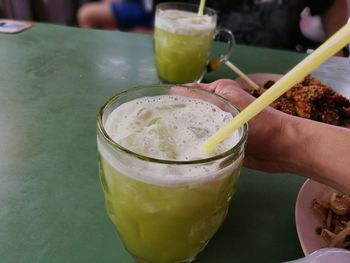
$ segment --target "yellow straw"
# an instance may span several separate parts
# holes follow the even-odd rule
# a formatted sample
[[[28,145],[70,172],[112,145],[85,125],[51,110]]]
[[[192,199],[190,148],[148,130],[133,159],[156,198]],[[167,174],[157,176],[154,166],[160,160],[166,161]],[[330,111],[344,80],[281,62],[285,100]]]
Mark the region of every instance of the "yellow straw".
[[[350,42],[350,25],[349,23],[344,26],[318,48],[298,64],[258,98],[219,130],[205,142],[203,146],[206,151],[212,150],[215,146],[256,115],[263,110],[270,104],[297,83],[303,78],[310,73],[329,58],[340,50]]]
[[[200,4],[198,12],[198,16],[202,16],[204,12],[205,2],[205,0],[200,0]]]

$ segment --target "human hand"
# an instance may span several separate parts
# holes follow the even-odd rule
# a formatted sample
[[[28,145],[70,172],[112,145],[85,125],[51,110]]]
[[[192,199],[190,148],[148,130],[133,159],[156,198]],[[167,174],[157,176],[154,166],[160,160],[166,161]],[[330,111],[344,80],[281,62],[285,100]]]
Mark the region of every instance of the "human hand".
[[[268,107],[248,122],[248,129],[249,133],[244,164],[246,167],[271,172],[283,172],[287,171],[288,154],[285,150],[284,145],[289,142],[283,141],[285,137],[283,133],[286,132],[284,128],[292,117],[284,113],[278,111],[270,107]],[[242,110],[248,105],[253,102],[255,98],[242,89],[234,80],[222,79],[209,84],[194,84],[193,86],[197,88],[203,89],[216,94],[230,101],[238,108]]]

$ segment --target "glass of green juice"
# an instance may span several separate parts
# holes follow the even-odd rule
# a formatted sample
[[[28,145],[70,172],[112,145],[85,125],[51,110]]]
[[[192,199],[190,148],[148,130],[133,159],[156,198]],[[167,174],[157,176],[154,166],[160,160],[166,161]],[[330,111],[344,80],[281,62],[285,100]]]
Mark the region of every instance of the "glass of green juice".
[[[170,2],[158,4],[156,8],[154,38],[154,45],[155,63],[160,80],[165,83],[174,83],[181,84],[197,82],[201,81],[206,71],[207,65],[209,61],[212,43],[214,38],[221,35],[221,38],[226,37],[228,41],[228,48],[225,54],[220,55],[220,60],[223,61],[229,58],[233,50],[234,38],[232,34],[229,30],[225,29],[216,30],[217,18],[217,11],[206,7],[202,16],[197,15],[199,6],[185,3],[174,3]]]
[[[225,99],[211,93],[186,86],[172,86],[163,84],[136,87],[116,95],[107,101],[99,111],[97,123],[97,139],[99,158],[99,171],[108,215],[115,226],[125,247],[138,262],[157,263],[169,263],[192,262],[217,231],[226,217],[231,199],[235,191],[244,155],[245,144],[247,137],[247,125],[243,126],[222,142],[210,153],[204,151],[201,146],[218,128],[232,119],[239,111]]]

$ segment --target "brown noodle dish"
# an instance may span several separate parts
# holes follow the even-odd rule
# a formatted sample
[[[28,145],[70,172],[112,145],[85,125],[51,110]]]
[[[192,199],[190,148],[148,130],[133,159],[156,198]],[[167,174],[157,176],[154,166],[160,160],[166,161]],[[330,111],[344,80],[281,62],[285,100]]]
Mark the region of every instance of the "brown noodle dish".
[[[316,229],[317,234],[319,234],[326,242],[329,247],[333,247],[344,248],[350,249],[350,196],[345,194],[333,193],[328,199],[319,201],[313,199],[312,208],[320,217],[324,225]]]
[[[292,115],[317,121],[329,124],[350,128],[350,103],[348,99],[333,90],[328,86],[320,81],[308,75],[304,80],[294,86],[288,91],[274,102],[270,105],[276,109]],[[257,90],[253,90],[249,92],[255,97],[258,97],[275,83],[271,80],[266,82],[264,86]]]

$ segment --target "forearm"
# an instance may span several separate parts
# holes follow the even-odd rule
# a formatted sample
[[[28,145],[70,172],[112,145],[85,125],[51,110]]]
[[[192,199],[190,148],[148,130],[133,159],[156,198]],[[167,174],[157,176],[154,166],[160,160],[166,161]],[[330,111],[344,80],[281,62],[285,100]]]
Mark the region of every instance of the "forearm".
[[[347,23],[348,17],[348,5],[347,0],[335,0],[332,6],[326,11],[321,15],[321,17],[324,29],[327,37],[329,37],[334,34],[337,30]]]
[[[286,167],[286,170],[304,176],[308,177],[331,186],[350,195],[350,130],[345,128],[338,127],[316,122],[298,118],[290,118],[290,122],[285,127],[284,133],[286,136],[286,144],[284,147],[286,150],[286,159],[289,167]]]
[[[331,7],[322,14],[321,17],[322,22],[325,33],[327,38],[331,36],[339,29],[344,25],[347,23],[348,17],[348,4],[347,0],[335,0]],[[336,54],[341,56],[345,54],[341,51]]]

